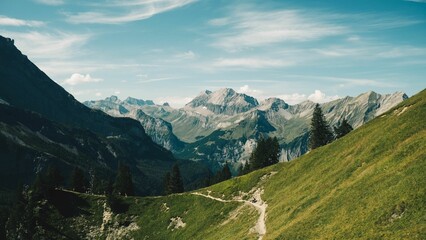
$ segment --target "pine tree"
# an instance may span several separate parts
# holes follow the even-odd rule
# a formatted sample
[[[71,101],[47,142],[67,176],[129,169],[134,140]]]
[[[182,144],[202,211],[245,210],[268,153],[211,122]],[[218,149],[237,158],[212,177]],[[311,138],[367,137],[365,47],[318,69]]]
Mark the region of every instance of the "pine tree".
[[[224,167],[222,168],[221,175],[221,181],[225,181],[232,178],[232,176],[228,163],[225,163]]]
[[[170,172],[168,172],[165,174],[164,181],[164,194],[167,195],[171,194],[172,193],[171,182],[171,176]]]
[[[331,142],[332,141],[334,137],[327,122],[326,121],[319,104],[316,104],[311,122],[310,137],[309,148],[314,149],[327,144]]]
[[[279,157],[280,149],[278,140],[275,136],[274,138],[268,138],[266,141],[266,145],[265,143],[266,150],[265,150],[267,155],[263,163],[263,167],[269,166],[275,164],[279,162]]]
[[[115,181],[114,186],[114,190],[119,194],[123,196],[126,195],[134,195],[133,185],[132,176],[130,170],[130,168],[126,165],[120,163],[118,167],[118,172]]]
[[[59,171],[55,166],[51,165],[49,165],[49,166],[46,173],[45,180],[47,187],[47,194],[50,195],[46,197],[50,197],[52,193],[55,189],[56,188],[62,185],[63,181],[63,178]]]
[[[221,170],[217,171],[217,172],[213,178],[211,184],[215,184],[220,182],[225,181],[232,178],[232,174],[229,167],[228,163],[225,163]]]
[[[79,168],[75,166],[71,176],[71,188],[75,191],[80,192],[84,192],[86,189],[86,179],[85,179],[83,171]]]
[[[344,136],[353,130],[353,127],[348,123],[346,119],[343,119],[343,120],[337,128],[335,126],[334,129],[334,133],[335,131],[336,138],[340,138]]]
[[[180,170],[177,164],[175,164],[172,169],[172,172],[170,176],[170,192],[173,193],[180,193],[184,192],[184,188],[182,178],[180,172]]]
[[[266,152],[267,147],[266,144],[266,140],[262,137],[258,140],[256,148],[253,151],[250,158],[250,164],[251,170],[256,170],[262,168],[264,164],[267,153]]]
[[[46,185],[45,180],[41,172],[38,172],[36,176],[36,178],[31,188],[32,194],[32,198],[36,200],[40,200],[44,198],[47,194],[47,189]]]
[[[279,145],[278,140],[275,136],[274,138],[266,138],[268,139],[261,138],[258,140],[256,148],[253,151],[249,160],[249,169],[244,170],[246,173],[250,171],[255,170],[278,163],[279,159],[280,149]]]

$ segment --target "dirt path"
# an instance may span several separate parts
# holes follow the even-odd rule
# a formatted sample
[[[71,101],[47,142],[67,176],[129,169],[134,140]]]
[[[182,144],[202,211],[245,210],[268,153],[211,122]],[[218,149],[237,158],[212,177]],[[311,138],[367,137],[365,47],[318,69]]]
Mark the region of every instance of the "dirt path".
[[[252,206],[256,208],[256,209],[259,213],[259,217],[253,229],[258,233],[259,237],[258,239],[261,240],[266,233],[266,223],[265,225],[266,211],[267,205],[261,198],[261,194],[263,193],[263,189],[257,188],[254,192],[250,198],[250,201],[239,199],[227,200],[196,192],[191,194],[195,195],[200,196],[212,199],[213,200],[225,203],[234,202],[241,202]]]

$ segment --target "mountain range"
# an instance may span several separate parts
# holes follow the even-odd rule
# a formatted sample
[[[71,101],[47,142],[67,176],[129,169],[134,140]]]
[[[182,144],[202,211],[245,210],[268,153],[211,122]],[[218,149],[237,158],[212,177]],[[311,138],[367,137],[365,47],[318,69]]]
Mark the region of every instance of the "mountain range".
[[[84,102],[85,105],[94,109],[99,109],[113,116],[120,117],[128,117],[138,120],[155,142],[170,150],[177,156],[181,158],[207,162],[213,171],[219,168],[227,161],[232,165],[235,172],[239,165],[248,160],[257,140],[261,137],[277,137],[282,148],[281,161],[287,161],[303,155],[308,151],[309,125],[313,110],[316,104],[310,101],[305,101],[295,105],[289,105],[284,100],[277,98],[269,98],[261,102],[253,97],[235,91],[229,88],[224,88],[213,92],[208,90],[202,92],[182,108],[174,109],[167,105],[158,105],[150,100],[145,101],[132,98],[121,100],[115,95],[102,100]],[[325,116],[331,127],[335,126],[345,118],[356,129],[409,97],[405,93],[399,92],[383,95],[370,91],[355,97],[347,97],[321,104]]]

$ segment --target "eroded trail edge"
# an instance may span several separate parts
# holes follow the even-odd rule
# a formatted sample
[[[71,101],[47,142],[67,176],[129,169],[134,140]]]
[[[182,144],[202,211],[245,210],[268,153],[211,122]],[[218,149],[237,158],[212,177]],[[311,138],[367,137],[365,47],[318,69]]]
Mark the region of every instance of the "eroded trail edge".
[[[198,192],[191,193],[194,195],[200,196],[224,203],[235,202],[240,202],[249,205],[253,207],[258,211],[259,215],[258,219],[255,225],[251,230],[256,232],[260,238],[257,239],[261,240],[266,233],[266,215],[267,203],[260,198],[263,193],[263,187],[259,186],[262,182],[277,172],[271,172],[271,173],[264,175],[258,185],[252,189],[247,193],[242,192],[237,196],[230,200],[216,197],[210,195],[212,191],[207,191],[208,194],[205,194]],[[250,200],[244,200],[248,198]]]

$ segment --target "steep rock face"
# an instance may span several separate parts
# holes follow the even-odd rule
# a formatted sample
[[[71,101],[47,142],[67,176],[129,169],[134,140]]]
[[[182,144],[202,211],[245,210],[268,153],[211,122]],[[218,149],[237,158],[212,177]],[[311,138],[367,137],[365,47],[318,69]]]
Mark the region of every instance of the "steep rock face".
[[[87,101],[83,103],[90,108],[101,110],[112,116],[119,117],[129,117],[138,120],[143,127],[145,131],[152,139],[156,143],[173,152],[178,152],[182,150],[185,144],[174,135],[172,125],[160,118],[155,118],[148,115],[143,112],[142,107],[157,106],[150,100],[144,101],[144,100],[128,97],[126,100],[122,101],[115,96],[111,96],[104,99],[105,100],[91,101]],[[160,112],[163,109],[159,109]]]
[[[356,128],[364,124],[370,120],[388,110],[409,97],[405,94],[400,92],[382,95],[371,91],[370,92],[364,93],[356,97],[347,97],[327,103],[322,105],[323,110],[327,119],[331,125],[334,125],[346,118],[352,126]]]
[[[232,115],[247,111],[254,108],[254,107],[258,106],[258,102],[255,98],[248,96],[244,94],[236,93],[233,89],[225,88],[217,91],[213,92],[207,90],[195,98],[184,107],[187,109],[192,109],[197,110],[202,113],[208,114],[207,110],[206,112],[201,110],[204,109],[208,110],[212,113],[217,114],[221,114]]]
[[[173,152],[180,152],[185,147],[185,143],[178,139],[173,133],[172,125],[169,123],[159,118],[155,118],[146,114],[141,110],[140,109],[131,112],[125,116],[131,117],[137,120],[141,123],[145,130],[148,135],[152,138],[154,142]]]
[[[11,40],[0,36],[0,98],[17,109],[23,109],[38,113],[45,119],[77,130],[69,130],[72,132],[80,130],[96,135],[97,139],[108,141],[115,153],[112,160],[100,159],[95,155],[88,155],[87,161],[96,161],[115,172],[119,160],[130,166],[135,183],[136,193],[145,195],[162,193],[162,183],[164,174],[171,169],[176,160],[170,152],[152,141],[138,121],[128,118],[116,118],[108,115],[101,111],[91,109],[78,102],[74,97],[53,81],[16,48]],[[8,156],[2,159],[2,164],[12,164],[13,162],[32,161],[32,155],[14,155],[13,148],[9,149],[0,148],[0,156]],[[58,157],[54,159],[62,159],[61,155],[57,155],[49,150],[45,153]],[[82,167],[88,175],[89,169],[80,163],[76,166]],[[32,143],[23,141],[29,148],[33,148]],[[119,101],[114,97],[108,100],[113,103]],[[33,177],[37,169],[32,169],[32,173],[29,177]],[[117,112],[126,111],[117,107]],[[23,121],[21,118],[14,121]],[[18,182],[22,179],[14,179]],[[67,167],[73,168],[72,164]]]

